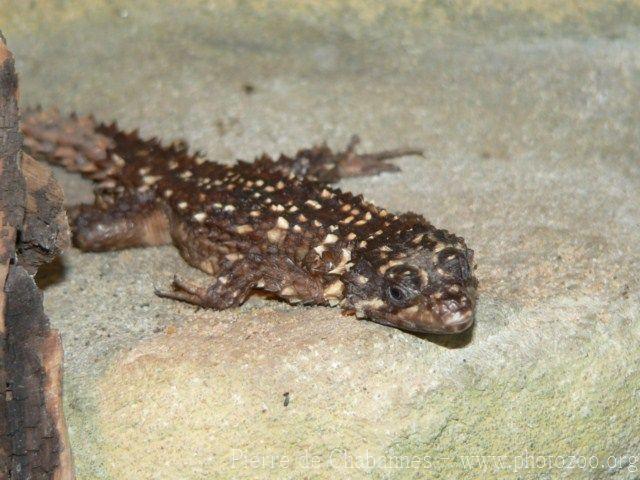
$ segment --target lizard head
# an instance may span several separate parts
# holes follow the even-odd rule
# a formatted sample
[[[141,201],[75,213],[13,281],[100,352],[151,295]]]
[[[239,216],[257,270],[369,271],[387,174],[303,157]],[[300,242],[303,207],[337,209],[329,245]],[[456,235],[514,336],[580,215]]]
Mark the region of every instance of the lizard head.
[[[457,333],[468,329],[474,322],[477,281],[473,274],[473,251],[467,248],[462,239],[442,230],[436,230],[427,224],[423,230],[414,226],[406,231],[385,240],[380,248],[373,248],[354,262],[353,267],[346,276],[346,291],[345,306],[354,310],[359,318],[368,318],[376,322],[414,332],[429,333]]]

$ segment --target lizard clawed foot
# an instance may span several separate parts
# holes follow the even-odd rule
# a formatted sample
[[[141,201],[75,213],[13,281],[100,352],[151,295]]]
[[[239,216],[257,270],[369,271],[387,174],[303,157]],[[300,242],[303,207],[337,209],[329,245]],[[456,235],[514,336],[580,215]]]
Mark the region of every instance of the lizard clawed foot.
[[[180,277],[175,274],[171,285],[172,291],[153,290],[155,294],[160,297],[189,303],[204,308],[220,310],[240,304],[243,298],[238,296],[238,291],[234,292],[224,288],[226,282],[221,282],[220,279],[208,287],[203,287]]]
[[[399,170],[399,167],[384,161],[404,156],[415,155],[423,156],[422,150],[416,149],[396,149],[364,154],[358,154],[355,152],[356,146],[360,143],[360,139],[357,135],[353,135],[349,143],[344,151],[337,154],[337,165],[339,172],[341,178],[347,177],[364,176],[374,175],[383,172],[394,172]]]
[[[171,285],[172,289],[171,291],[165,291],[155,288],[154,293],[159,297],[181,301],[204,307],[210,306],[207,303],[207,289],[206,289],[180,277],[178,275],[174,275]]]

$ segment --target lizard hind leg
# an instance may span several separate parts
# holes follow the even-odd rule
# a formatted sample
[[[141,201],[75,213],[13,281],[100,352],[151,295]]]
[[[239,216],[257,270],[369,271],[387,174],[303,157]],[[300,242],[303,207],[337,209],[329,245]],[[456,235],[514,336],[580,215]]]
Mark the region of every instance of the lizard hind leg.
[[[162,245],[170,243],[169,226],[168,218],[160,205],[151,198],[133,194],[120,196],[109,202],[101,201],[99,197],[94,205],[83,204],[70,209],[69,213],[74,245],[84,251],[109,251],[129,248]]]

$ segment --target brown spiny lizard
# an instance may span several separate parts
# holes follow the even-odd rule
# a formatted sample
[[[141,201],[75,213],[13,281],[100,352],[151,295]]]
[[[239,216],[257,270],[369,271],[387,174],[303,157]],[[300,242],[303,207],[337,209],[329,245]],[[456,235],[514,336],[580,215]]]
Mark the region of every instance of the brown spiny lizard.
[[[415,150],[393,150],[370,154],[355,153],[356,136],[343,152],[334,152],[324,145],[298,151],[293,157],[282,155],[276,159],[264,155],[251,163],[239,161],[233,165],[218,164],[188,150],[183,141],[165,147],[156,139],[142,140],[136,132],[123,132],[114,124],[101,124],[91,117],[63,116],[56,111],[31,110],[24,113],[22,130],[25,136],[25,148],[31,153],[96,181],[96,202],[71,208],[70,215],[75,246],[86,251],[102,251],[173,243],[188,263],[215,277],[210,286],[200,286],[176,276],[169,291],[155,291],[160,296],[214,309],[224,309],[240,305],[255,290],[265,290],[289,302],[319,305],[341,305],[344,311],[387,325],[415,332],[454,333],[467,329],[474,321],[477,281],[473,273],[473,253],[459,236],[434,227],[421,216],[413,213],[395,214],[329,185],[344,177],[370,175],[398,169],[386,159],[421,153]]]

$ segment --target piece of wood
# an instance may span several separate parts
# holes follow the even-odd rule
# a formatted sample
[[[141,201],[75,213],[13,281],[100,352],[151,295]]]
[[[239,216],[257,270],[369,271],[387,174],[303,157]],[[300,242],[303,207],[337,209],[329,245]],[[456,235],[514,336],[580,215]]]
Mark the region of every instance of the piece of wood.
[[[26,183],[26,193],[25,214],[20,232],[19,250],[18,255],[19,263],[33,275],[41,264],[50,261],[70,245],[70,236],[68,223],[63,204],[64,200],[62,191],[49,168],[23,153],[22,155],[21,170]]]
[[[62,346],[58,332],[50,328],[42,306],[42,295],[32,278],[40,264],[54,259],[57,254],[69,245],[69,234],[61,190],[46,167],[20,152],[21,138],[18,129],[18,82],[15,74],[13,58],[7,49],[0,32],[0,287],[0,440],[0,480],[37,479],[74,480],[74,473],[70,447],[62,409]]]
[[[15,75],[13,57],[4,45],[4,41],[0,39],[0,287],[0,307],[3,313],[0,317],[0,479],[10,479],[12,454],[13,450],[10,435],[11,429],[9,424],[8,405],[6,386],[10,375],[7,367],[5,307],[6,297],[4,291],[5,281],[9,273],[10,263],[14,256],[18,228],[22,222],[24,214],[25,185],[19,171],[18,158],[20,146],[20,139],[18,131],[17,79]]]
[[[72,463],[67,435],[62,413],[61,370],[62,349],[58,332],[49,328],[49,322],[43,311],[42,296],[28,272],[22,267],[13,265],[9,271],[4,290],[7,296],[5,315],[7,330],[5,338],[5,358],[7,370],[7,390],[4,395],[7,402],[7,414],[11,446],[10,479],[73,479]]]
[[[54,469],[52,480],[74,480],[74,470],[73,461],[66,423],[64,416],[62,401],[63,397],[62,382],[63,349],[60,334],[55,330],[50,330],[48,335],[43,342],[43,364],[45,371],[45,407],[51,418],[53,427],[58,433],[58,468]]]

